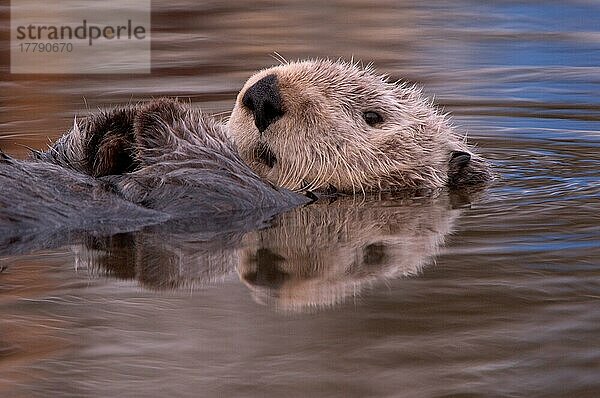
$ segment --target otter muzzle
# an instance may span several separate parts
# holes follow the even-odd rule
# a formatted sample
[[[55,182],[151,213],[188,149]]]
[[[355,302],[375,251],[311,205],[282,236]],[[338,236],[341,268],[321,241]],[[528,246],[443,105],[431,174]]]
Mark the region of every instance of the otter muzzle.
[[[284,113],[283,102],[279,91],[277,75],[271,74],[263,78],[247,89],[242,99],[242,104],[250,110],[253,114],[255,125],[261,134],[275,121],[281,117]]]

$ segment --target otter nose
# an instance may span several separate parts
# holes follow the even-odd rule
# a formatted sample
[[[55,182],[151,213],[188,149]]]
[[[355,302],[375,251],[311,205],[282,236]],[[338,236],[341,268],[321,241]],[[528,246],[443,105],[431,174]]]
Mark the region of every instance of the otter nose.
[[[279,119],[284,113],[283,104],[279,90],[277,78],[275,74],[271,74],[258,81],[247,90],[242,99],[242,104],[252,111],[254,118],[255,124],[261,134],[270,124]]]

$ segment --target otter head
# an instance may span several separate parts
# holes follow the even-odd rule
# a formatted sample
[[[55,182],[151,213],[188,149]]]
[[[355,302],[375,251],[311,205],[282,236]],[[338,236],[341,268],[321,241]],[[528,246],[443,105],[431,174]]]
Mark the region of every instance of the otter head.
[[[386,77],[377,75],[371,69],[340,61],[316,60],[289,63],[261,71],[250,78],[239,94],[228,125],[228,130],[237,144],[241,156],[258,174],[276,184],[289,189],[328,190],[351,192],[415,188],[435,188],[454,183],[482,179],[457,177],[469,170],[472,154],[447,121],[415,87],[400,83],[389,82]]]

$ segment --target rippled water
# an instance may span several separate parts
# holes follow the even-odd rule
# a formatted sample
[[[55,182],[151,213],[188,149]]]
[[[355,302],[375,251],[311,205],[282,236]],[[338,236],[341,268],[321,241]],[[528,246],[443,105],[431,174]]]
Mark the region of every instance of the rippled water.
[[[593,397],[600,396],[600,6],[594,1],[530,2],[407,2],[315,1],[303,0],[276,7],[269,1],[153,3],[153,73],[149,76],[17,76],[8,74],[6,53],[0,68],[0,148],[16,156],[25,156],[23,145],[40,147],[66,129],[76,111],[161,95],[188,96],[206,112],[228,112],[241,85],[254,70],[276,63],[270,56],[274,50],[291,59],[320,56],[356,58],[374,62],[380,71],[421,83],[495,165],[501,179],[478,197],[398,198],[349,198],[290,211],[263,228],[243,231],[235,227],[209,230],[201,223],[106,237],[76,237],[59,247],[17,256],[5,254],[0,260],[0,395],[5,396],[390,396],[423,397],[462,396]],[[6,42],[8,9],[1,8],[3,46]]]

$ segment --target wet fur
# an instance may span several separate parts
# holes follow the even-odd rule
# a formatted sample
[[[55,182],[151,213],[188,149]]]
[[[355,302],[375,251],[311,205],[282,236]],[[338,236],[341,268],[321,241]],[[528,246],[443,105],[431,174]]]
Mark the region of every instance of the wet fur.
[[[134,230],[150,225],[166,221],[169,215],[138,206],[118,196],[107,183],[87,175],[54,164],[28,161],[18,161],[0,153],[0,186],[2,190],[0,197],[0,255],[27,253],[36,250],[64,245],[68,241],[77,240],[83,231],[91,230],[98,234],[107,234]]]
[[[239,157],[235,146],[225,133],[223,126],[184,103],[168,99],[161,99],[147,103],[116,109],[76,120],[73,128],[46,152],[36,154],[35,159],[40,162],[50,162],[81,173],[96,177],[110,185],[123,198],[145,207],[175,214],[228,211],[256,208],[292,206],[307,202],[306,198],[268,184],[255,174]]]

